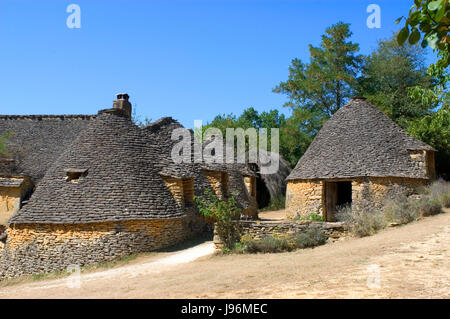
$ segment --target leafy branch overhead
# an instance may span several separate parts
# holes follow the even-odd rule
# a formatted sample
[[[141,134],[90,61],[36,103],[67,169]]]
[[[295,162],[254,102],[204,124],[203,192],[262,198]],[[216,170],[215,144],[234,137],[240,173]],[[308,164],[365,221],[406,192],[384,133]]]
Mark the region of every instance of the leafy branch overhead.
[[[407,41],[412,45],[417,43],[422,39],[421,43],[422,47],[430,46],[434,50],[448,50],[450,39],[448,34],[450,26],[450,9],[448,0],[415,0],[410,10],[407,18],[402,16],[396,20],[397,25],[405,18],[405,25],[398,34],[398,41],[401,45]],[[447,54],[446,64],[444,67],[448,66],[449,61]]]

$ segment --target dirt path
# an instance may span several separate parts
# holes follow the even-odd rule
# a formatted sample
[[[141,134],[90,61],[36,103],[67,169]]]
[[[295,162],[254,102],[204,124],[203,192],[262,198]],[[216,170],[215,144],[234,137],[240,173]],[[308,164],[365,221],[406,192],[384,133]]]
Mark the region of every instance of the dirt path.
[[[191,298],[351,298],[450,298],[450,213],[445,213],[400,227],[387,229],[371,237],[340,241],[313,249],[302,250],[290,253],[258,255],[205,256],[194,261],[181,264],[157,261],[135,265],[132,272],[135,276],[129,276],[129,271],[102,272],[90,277],[84,277],[79,288],[69,288],[65,286],[53,286],[47,281],[42,281],[0,288],[0,297],[7,298]],[[152,271],[158,262],[161,271]]]
[[[282,220],[286,219],[286,214],[285,210],[277,210],[279,211],[274,211],[260,212],[258,215],[261,220],[274,220],[274,221],[278,220]]]

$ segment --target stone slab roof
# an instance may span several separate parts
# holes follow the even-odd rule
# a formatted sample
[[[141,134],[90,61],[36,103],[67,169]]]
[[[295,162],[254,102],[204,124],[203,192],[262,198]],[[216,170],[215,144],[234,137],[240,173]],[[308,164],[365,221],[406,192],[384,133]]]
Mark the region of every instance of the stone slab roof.
[[[163,118],[143,128],[139,128],[128,118],[111,109],[100,111],[98,115],[92,118],[74,140],[67,145],[55,162],[51,164],[28,202],[9,222],[13,224],[30,223],[45,223],[74,224],[113,221],[180,218],[187,212],[176,203],[163,181],[163,176],[172,176],[178,178],[194,178],[195,195],[201,196],[210,185],[203,172],[203,164],[184,163],[178,164],[173,162],[171,158],[172,147],[177,142],[171,139],[172,131],[177,128],[182,128],[181,124],[171,118]],[[238,204],[244,208],[249,207],[250,203],[240,169],[231,165],[229,169],[230,183],[230,191],[238,191]],[[213,169],[220,170],[213,165]]]
[[[326,122],[296,166],[286,180],[305,179],[317,179],[348,178],[369,176],[376,177],[403,177],[424,179],[428,178],[422,170],[418,168],[415,162],[411,158],[409,150],[434,150],[432,147],[410,136],[375,106],[360,98],[355,98],[335,113],[331,119]]]
[[[92,115],[28,115],[24,116],[12,115],[0,115],[0,135],[9,132],[11,135],[7,142],[10,155],[0,158],[0,174],[29,175],[36,184],[44,175],[47,170],[63,152],[87,126],[90,121],[96,117]]]
[[[133,124],[129,118],[106,113],[102,113],[92,120],[75,141],[70,144],[54,164],[50,167],[26,205],[14,216],[10,219],[9,223],[63,223],[72,224],[111,221],[179,218],[185,214],[177,205],[159,173],[166,166],[163,160],[167,146],[152,137],[144,130]],[[67,169],[82,171],[86,173],[78,179],[70,181],[67,177]]]

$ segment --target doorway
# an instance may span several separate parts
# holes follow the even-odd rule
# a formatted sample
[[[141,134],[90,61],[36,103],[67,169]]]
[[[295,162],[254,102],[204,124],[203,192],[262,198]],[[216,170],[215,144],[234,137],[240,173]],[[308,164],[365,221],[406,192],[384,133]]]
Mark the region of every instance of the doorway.
[[[270,204],[270,200],[271,198],[270,193],[266,185],[263,180],[259,175],[256,179],[256,197],[258,208],[259,209],[265,208],[266,207]]]
[[[324,188],[325,208],[324,220],[329,221],[336,221],[336,213],[339,208],[347,205],[351,205],[352,199],[352,185],[351,181],[341,181],[337,182],[325,182]]]

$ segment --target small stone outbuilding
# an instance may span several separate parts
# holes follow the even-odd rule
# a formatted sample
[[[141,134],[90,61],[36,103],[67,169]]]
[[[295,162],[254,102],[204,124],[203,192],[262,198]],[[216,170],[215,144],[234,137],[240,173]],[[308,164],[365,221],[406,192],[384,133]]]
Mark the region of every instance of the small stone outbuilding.
[[[286,211],[289,217],[306,216],[312,213],[320,214],[326,221],[333,221],[338,207],[351,204],[352,209],[368,209],[381,207],[386,199],[402,194],[407,196],[416,192],[418,187],[425,185],[435,178],[434,148],[410,136],[382,112],[363,98],[354,98],[339,110],[324,125],[287,179]]]

